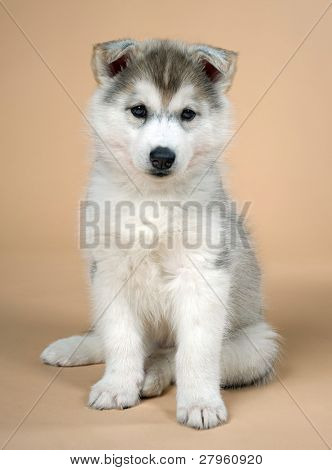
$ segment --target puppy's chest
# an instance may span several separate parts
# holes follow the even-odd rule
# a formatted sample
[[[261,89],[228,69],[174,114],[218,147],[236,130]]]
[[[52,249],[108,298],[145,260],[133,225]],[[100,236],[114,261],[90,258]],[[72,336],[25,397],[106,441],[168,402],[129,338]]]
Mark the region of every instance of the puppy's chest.
[[[169,319],[172,310],[169,295],[167,295],[168,275],[164,269],[164,259],[157,251],[152,251],[142,256],[140,266],[135,272],[131,279],[127,289],[127,294],[132,300],[132,304],[140,317],[145,319],[146,324],[154,325],[159,324],[162,319]]]
[[[221,230],[218,217],[211,216],[207,217],[198,205],[184,205],[169,203],[150,203],[135,205],[123,205],[122,209],[115,217],[104,220],[100,232],[104,238],[107,250],[102,246],[96,248],[95,255],[107,260],[107,264],[113,271],[113,276],[131,280],[126,284],[127,294],[131,299],[131,304],[135,306],[141,315],[154,315],[155,319],[169,315],[172,310],[169,287],[171,282],[186,263],[186,253],[193,250],[204,258],[210,256],[206,235],[207,231],[211,233],[217,233]]]
[[[192,238],[201,231],[203,217],[189,208],[180,206],[179,204],[168,202],[159,203],[152,201],[148,201],[138,204],[130,204],[121,206],[110,216],[101,218],[101,232],[105,239],[110,241],[112,246],[131,250],[154,250],[159,248],[163,250],[164,246],[171,248],[175,245],[181,243],[185,243],[188,238]]]

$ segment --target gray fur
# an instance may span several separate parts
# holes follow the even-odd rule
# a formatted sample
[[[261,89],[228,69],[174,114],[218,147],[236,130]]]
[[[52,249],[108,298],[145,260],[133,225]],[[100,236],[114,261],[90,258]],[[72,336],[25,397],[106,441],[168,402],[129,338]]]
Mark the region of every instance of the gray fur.
[[[202,98],[208,100],[213,109],[222,105],[213,82],[207,79],[204,69],[204,61],[208,61],[220,71],[219,84],[225,91],[229,86],[235,71],[236,53],[205,45],[189,45],[179,42],[164,40],[156,40],[137,42],[128,39],[103,43],[95,45],[92,61],[92,66],[97,82],[105,82],[105,101],[110,102],[120,93],[126,90],[130,90],[131,86],[140,78],[144,78],[153,82],[161,91],[165,101],[169,100],[183,84],[188,83],[193,84]],[[127,66],[121,73],[112,78],[107,76],[107,65],[124,55],[127,57]]]

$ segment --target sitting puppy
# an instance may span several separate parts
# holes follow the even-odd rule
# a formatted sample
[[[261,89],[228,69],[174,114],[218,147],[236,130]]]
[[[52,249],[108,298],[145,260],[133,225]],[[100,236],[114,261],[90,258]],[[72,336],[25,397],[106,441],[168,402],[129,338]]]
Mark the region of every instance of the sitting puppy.
[[[226,93],[231,84],[235,70],[236,53],[202,44],[189,45],[174,41],[162,40],[135,41],[127,39],[98,44],[94,47],[92,66],[98,86],[91,101],[89,119],[91,123],[94,159],[82,212],[84,244],[90,270],[93,308],[93,325],[88,334],[57,340],[44,350],[40,358],[49,365],[70,366],[105,362],[104,376],[90,389],[89,406],[98,409],[128,408],[137,405],[139,398],[159,395],[173,382],[177,387],[177,418],[179,422],[198,429],[214,427],[227,421],[227,413],[219,387],[234,387],[266,382],[273,377],[278,348],[277,335],[264,320],[260,281],[260,272],[248,233],[236,214],[217,167],[217,161],[229,138],[230,109]]]

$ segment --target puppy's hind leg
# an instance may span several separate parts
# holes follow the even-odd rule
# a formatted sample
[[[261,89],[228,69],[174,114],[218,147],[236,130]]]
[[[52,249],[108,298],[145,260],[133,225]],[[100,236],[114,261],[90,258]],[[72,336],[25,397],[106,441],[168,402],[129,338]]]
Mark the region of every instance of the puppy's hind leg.
[[[224,342],[221,359],[221,385],[225,388],[232,388],[241,387],[249,385],[257,385],[264,384],[272,380],[275,374],[275,365],[278,358],[280,337],[264,320],[239,330],[233,338],[228,339]]]
[[[168,349],[159,349],[148,357],[145,363],[145,374],[141,394],[142,397],[147,398],[158,396],[162,394],[166,388],[168,388],[171,384],[175,382],[175,348],[170,348]]]
[[[85,335],[79,336],[73,336],[57,340],[44,349],[40,357],[43,363],[55,366],[76,366],[101,363],[104,362],[104,356],[100,339],[94,332],[90,332]]]

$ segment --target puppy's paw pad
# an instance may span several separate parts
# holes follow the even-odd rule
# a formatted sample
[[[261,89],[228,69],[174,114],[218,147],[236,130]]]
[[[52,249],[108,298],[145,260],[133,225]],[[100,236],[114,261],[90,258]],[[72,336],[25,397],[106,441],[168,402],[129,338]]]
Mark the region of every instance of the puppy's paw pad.
[[[208,406],[210,405],[198,406],[196,405],[188,407],[179,407],[177,411],[177,418],[178,422],[192,428],[199,429],[209,429],[221,425],[227,421],[227,411],[225,406],[223,403],[216,406]]]
[[[123,409],[131,407],[136,405],[139,401],[139,389],[135,387],[131,389],[130,387],[125,387],[117,388],[111,383],[100,381],[95,384],[91,389],[88,403],[90,407],[96,409],[100,410],[107,409]]]

